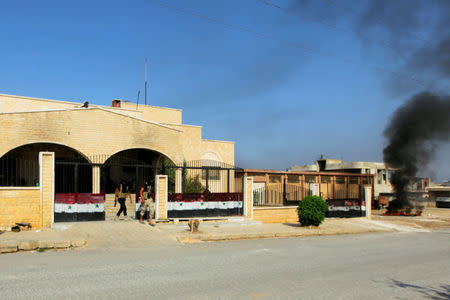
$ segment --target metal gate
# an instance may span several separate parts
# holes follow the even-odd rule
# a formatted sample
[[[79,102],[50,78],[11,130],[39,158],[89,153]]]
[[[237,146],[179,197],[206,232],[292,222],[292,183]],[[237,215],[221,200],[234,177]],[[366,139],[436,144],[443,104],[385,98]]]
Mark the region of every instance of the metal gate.
[[[55,193],[59,194],[62,193],[92,193],[92,166],[87,160],[83,159],[72,159],[70,160],[55,160]]]
[[[92,166],[85,158],[78,158],[76,159],[57,159],[55,162],[55,192],[54,215],[54,222],[94,221],[101,220],[105,220],[105,194],[92,194]]]

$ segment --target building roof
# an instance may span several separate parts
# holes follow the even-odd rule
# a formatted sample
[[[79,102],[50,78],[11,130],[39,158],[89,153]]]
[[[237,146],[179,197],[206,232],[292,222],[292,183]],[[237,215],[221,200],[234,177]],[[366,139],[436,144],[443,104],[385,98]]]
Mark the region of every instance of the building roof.
[[[296,171],[283,171],[268,169],[241,169],[236,172],[241,173],[259,173],[263,174],[267,173],[269,174],[284,175],[311,175],[318,176],[316,175],[333,176],[354,176],[365,177],[369,176],[373,178],[374,174],[363,174],[355,173],[333,172],[318,172]]]

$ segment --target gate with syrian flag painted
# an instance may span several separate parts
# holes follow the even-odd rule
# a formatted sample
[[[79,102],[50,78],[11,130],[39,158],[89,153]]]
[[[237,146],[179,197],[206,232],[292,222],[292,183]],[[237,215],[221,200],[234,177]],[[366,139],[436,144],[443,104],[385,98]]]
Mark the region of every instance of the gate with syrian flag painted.
[[[88,221],[98,221],[105,220],[105,194],[79,193],[66,193],[62,194],[55,194],[54,221],[57,222],[65,222]]]
[[[196,194],[194,193],[189,194],[177,193],[169,194],[168,203],[168,218],[181,218],[204,217],[218,217],[243,216],[243,193],[211,193],[208,191],[205,192]]]

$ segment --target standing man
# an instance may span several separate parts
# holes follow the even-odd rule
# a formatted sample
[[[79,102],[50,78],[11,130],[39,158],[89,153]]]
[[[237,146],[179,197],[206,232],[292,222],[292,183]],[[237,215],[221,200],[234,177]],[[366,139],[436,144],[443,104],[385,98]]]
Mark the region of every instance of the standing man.
[[[117,188],[116,187],[115,194],[115,201],[119,200],[120,208],[115,217],[114,220],[119,220],[119,216],[123,210],[124,218],[126,220],[128,220],[127,213],[127,209],[125,203],[127,195],[128,195],[130,200],[130,204],[132,204],[132,201],[131,194],[125,180],[122,180]]]
[[[151,185],[147,182],[149,181],[145,181],[144,185],[141,187],[140,192],[141,205],[140,206],[141,209],[140,214],[140,222],[143,223],[143,217],[148,207],[149,209],[149,225],[154,226],[156,224],[152,223],[152,219],[154,212],[154,203],[153,199],[150,194],[151,194]]]

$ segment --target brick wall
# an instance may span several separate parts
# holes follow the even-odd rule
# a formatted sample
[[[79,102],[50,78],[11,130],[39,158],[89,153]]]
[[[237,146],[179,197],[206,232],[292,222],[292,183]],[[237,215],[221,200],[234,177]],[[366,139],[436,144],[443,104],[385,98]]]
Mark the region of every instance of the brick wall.
[[[157,213],[157,219],[167,219],[168,214],[167,213],[168,189],[167,191],[168,182],[168,178],[167,175],[157,175],[156,178],[156,193],[155,197]]]
[[[53,222],[54,216],[54,210],[53,208],[54,202],[55,186],[54,188],[55,180],[54,153],[50,152],[39,152],[40,178],[41,197],[42,228],[50,227]]]
[[[17,222],[29,222],[33,228],[41,228],[40,201],[40,188],[26,188],[0,187],[0,227],[8,227],[15,226]]]
[[[50,227],[53,222],[54,214],[53,204],[54,202],[54,153],[48,152],[42,152],[39,154],[40,176],[40,187],[0,187],[0,227],[10,227],[15,225],[20,222],[26,222],[31,224],[32,228],[43,228]]]
[[[254,208],[253,213],[253,219],[257,221],[261,221],[264,223],[299,223],[297,211],[297,207],[275,207],[273,208]]]

